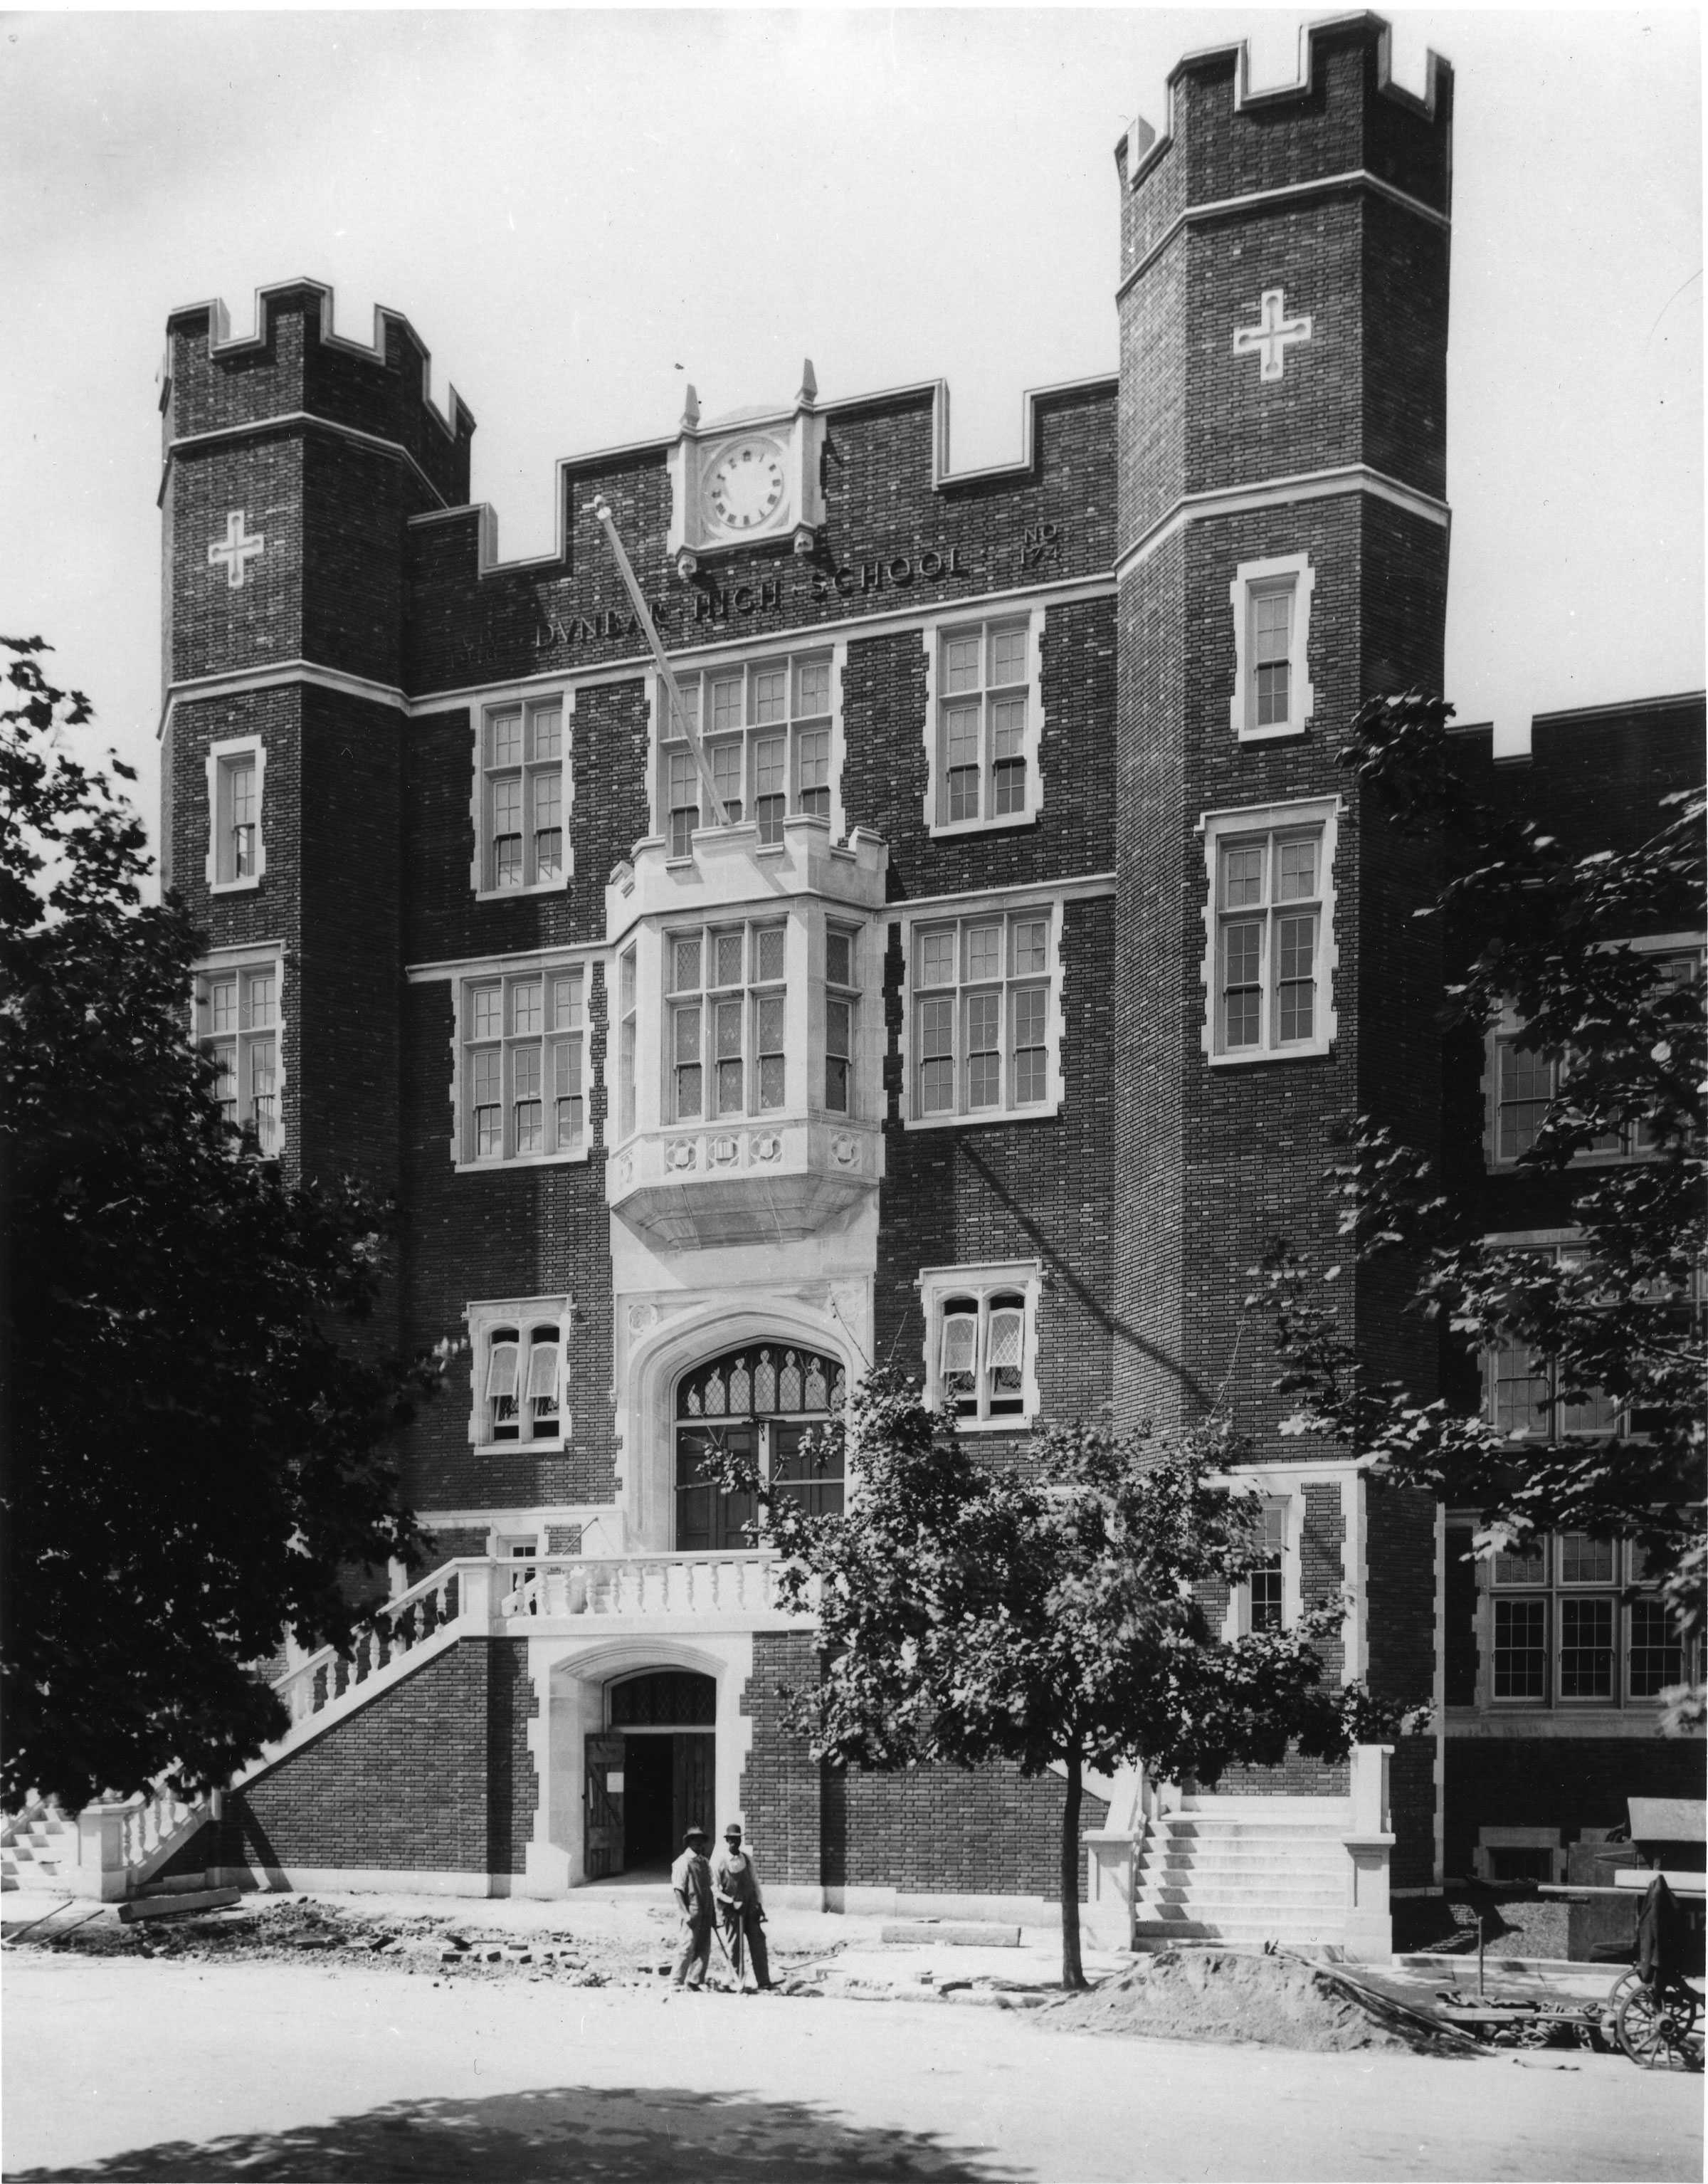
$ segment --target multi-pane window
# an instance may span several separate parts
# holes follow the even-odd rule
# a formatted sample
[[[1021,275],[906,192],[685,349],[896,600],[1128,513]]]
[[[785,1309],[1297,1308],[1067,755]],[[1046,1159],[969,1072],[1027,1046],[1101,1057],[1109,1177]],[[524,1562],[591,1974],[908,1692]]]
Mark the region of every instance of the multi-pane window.
[[[464,1159],[481,1162],[584,1154],[587,1149],[585,972],[575,968],[468,980],[463,989]]]
[[[1263,1558],[1249,1574],[1249,1630],[1256,1632],[1282,1630],[1284,1619],[1283,1562],[1286,1542],[1287,1505],[1283,1502],[1266,1500],[1261,1513],[1260,1544]]]
[[[779,922],[676,928],[665,935],[670,1119],[677,1121],[732,1117],[780,1110],[787,1100],[785,926]]]
[[[563,1324],[553,1303],[533,1306],[476,1306],[471,1309],[474,1409],[470,1438],[479,1445],[560,1441],[565,1436]]]
[[[831,818],[832,659],[826,653],[733,667],[679,678],[687,724],[697,728],[728,822],[755,822],[762,844],[780,843],[786,816],[805,813]],[[693,830],[713,821],[709,807],[703,813],[703,782],[691,750],[666,700],[659,709],[664,727],[659,831],[666,836],[671,857],[687,855]]]
[[[1031,807],[1028,778],[1028,709],[1031,703],[1031,623],[993,622],[937,632],[936,751],[937,807],[933,820],[938,827],[979,824],[1026,815]]]
[[[618,1080],[619,1138],[626,1139],[633,1134],[637,1125],[637,949],[631,945],[620,956],[618,968]]]
[[[1489,1695],[1494,1701],[1613,1705],[1629,1700],[1650,1700],[1682,1675],[1682,1653],[1661,1601],[1651,1594],[1625,1599],[1623,1588],[1643,1580],[1639,1557],[1623,1543],[1571,1531],[1536,1538],[1520,1550],[1496,1555],[1489,1572]]]
[[[937,1390],[937,1404],[961,1418],[985,1419],[1021,1416],[1025,1408],[1026,1300],[1022,1292],[1000,1290],[944,1296],[940,1304]]]
[[[1505,1438],[1545,1440],[1577,1437],[1605,1439],[1626,1430],[1626,1419],[1617,1401],[1599,1388],[1568,1390],[1557,1362],[1538,1350],[1522,1343],[1507,1342],[1486,1353],[1487,1413],[1492,1424]],[[1537,1249],[1533,1254],[1539,1267],[1556,1263],[1569,1266],[1582,1258],[1581,1248],[1567,1245]]]
[[[196,1008],[198,1043],[216,1067],[214,1089],[223,1117],[234,1127],[252,1134],[258,1150],[265,1156],[277,1153],[281,1141],[278,1090],[280,1021],[279,967],[275,960],[205,971],[198,977]]]
[[[1039,1109],[1050,1095],[1050,978],[1052,958],[1052,912],[1036,909],[915,925],[911,934],[913,994],[912,1115],[915,1120],[993,1116]]]
[[[1252,667],[1252,725],[1260,728],[1288,725],[1291,718],[1293,685],[1291,651],[1295,587],[1291,581],[1254,586],[1248,594],[1250,621],[1249,646]]]
[[[763,1340],[698,1368],[679,1382],[676,1406],[676,1546],[677,1552],[742,1550],[753,1545],[747,1529],[754,1515],[752,1496],[726,1493],[705,1472],[709,1464],[734,1456],[743,1459],[811,1517],[838,1515],[843,1511],[845,1485],[841,1436],[826,1429],[846,1404],[844,1369],[836,1360],[776,1340]]]
[[[1532,1150],[1554,1101],[1567,1095],[1572,1070],[1571,1056],[1552,1057],[1525,1047],[1522,1031],[1503,1032],[1494,1039],[1494,1157],[1499,1163],[1516,1162]],[[1638,1116],[1592,1139],[1581,1157],[1628,1156],[1653,1150],[1654,1136],[1650,1123]],[[1700,954],[1681,954],[1663,957],[1656,967],[1663,989],[1675,990],[1695,984],[1702,971]]]
[[[856,936],[852,931],[831,926],[826,933],[826,1044],[824,1106],[828,1112],[847,1114],[852,1112],[853,1077],[858,994],[856,985]]]
[[[1223,1055],[1260,1055],[1315,1046],[1321,1038],[1321,965],[1324,922],[1324,840],[1319,827],[1221,837],[1216,850],[1216,1046]]]
[[[565,877],[565,740],[562,699],[554,697],[491,709],[481,723],[481,837],[478,885],[486,893],[556,883]]]
[[[256,884],[264,868],[261,833],[264,755],[258,738],[236,744],[214,746],[208,759],[212,842],[208,863],[208,878],[215,888],[238,888]]]

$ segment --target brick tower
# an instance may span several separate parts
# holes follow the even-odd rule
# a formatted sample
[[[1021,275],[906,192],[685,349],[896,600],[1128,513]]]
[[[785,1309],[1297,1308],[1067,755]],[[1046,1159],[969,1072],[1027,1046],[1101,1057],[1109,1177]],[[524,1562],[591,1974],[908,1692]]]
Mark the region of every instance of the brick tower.
[[[330,292],[298,281],[260,292],[254,336],[231,339],[220,304],[181,309],[170,318],[164,391],[164,678],[168,706],[162,765],[166,878],[184,893],[209,940],[197,1000],[201,1036],[220,1052],[231,1101],[297,1174],[358,1173],[388,1195],[397,1190],[405,525],[411,515],[467,500],[471,418],[453,395],[448,423],[427,400],[427,354],[404,320],[381,310],[372,349],[331,333]]]
[[[1344,1256],[1323,1178],[1337,1118],[1373,1113],[1416,1145],[1433,1143],[1439,1099],[1431,943],[1409,916],[1427,876],[1366,811],[1337,756],[1359,705],[1373,694],[1441,685],[1449,533],[1444,494],[1451,72],[1433,57],[1422,103],[1389,81],[1386,26],[1365,16],[1308,31],[1297,86],[1252,95],[1241,47],[1186,58],[1171,74],[1168,134],[1137,130],[1117,151],[1122,193],[1118,510],[1119,660],[1117,849],[1124,1034],[1116,1156],[1116,1233],[1138,1240],[1119,1273],[1116,1410],[1126,1422],[1199,1415],[1225,1392],[1260,1460],[1301,1453],[1276,1435],[1275,1366],[1258,1324],[1241,1325],[1251,1267],[1271,1240],[1286,1237],[1321,1266]],[[1352,1664],[1388,1686],[1428,1692],[1433,1611],[1432,1518],[1360,1483],[1335,1513],[1321,1568],[1356,1596]],[[1344,1326],[1373,1368],[1431,1389],[1433,1346],[1400,1312],[1403,1282],[1349,1268],[1335,1290]],[[1409,1828],[1410,1864],[1427,1858],[1428,1783],[1414,1783]]]

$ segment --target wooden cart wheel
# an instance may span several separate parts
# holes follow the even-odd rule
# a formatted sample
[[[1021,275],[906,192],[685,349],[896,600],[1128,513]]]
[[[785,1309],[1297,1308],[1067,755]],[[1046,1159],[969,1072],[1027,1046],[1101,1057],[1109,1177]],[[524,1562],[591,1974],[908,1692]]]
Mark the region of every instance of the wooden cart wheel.
[[[1619,2044],[1629,2058],[1642,2067],[1654,2069],[1691,2068],[1696,2059],[1690,2050],[1689,2037],[1698,2009],[1694,1995],[1681,1985],[1670,1985],[1658,1998],[1646,1984],[1638,1981],[1627,1992],[1619,2006],[1616,2030]]]

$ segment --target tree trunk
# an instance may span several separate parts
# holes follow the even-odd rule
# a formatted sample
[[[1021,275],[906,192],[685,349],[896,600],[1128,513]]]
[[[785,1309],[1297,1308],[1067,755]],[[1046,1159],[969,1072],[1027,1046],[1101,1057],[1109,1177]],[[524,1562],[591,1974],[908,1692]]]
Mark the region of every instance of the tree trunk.
[[[1062,1986],[1068,1990],[1084,1989],[1088,1985],[1082,1965],[1079,1908],[1080,1848],[1078,1838],[1082,1791],[1081,1750],[1076,1743],[1066,1753],[1066,1796],[1063,1814],[1060,1864],[1062,1930]]]

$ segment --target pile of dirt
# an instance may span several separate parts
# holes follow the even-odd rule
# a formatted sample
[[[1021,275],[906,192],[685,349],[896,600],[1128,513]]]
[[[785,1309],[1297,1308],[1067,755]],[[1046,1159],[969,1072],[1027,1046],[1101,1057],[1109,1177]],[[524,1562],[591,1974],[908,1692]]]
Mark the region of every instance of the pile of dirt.
[[[1144,1958],[1087,1993],[1064,1996],[1040,2013],[1038,2020],[1054,2029],[1199,2041],[1264,2043],[1318,2052],[1405,2048],[1436,2053],[1462,2046],[1444,2027],[1438,2034],[1399,2007],[1340,1978],[1332,1970],[1290,1956],[1238,1954],[1212,1950],[1181,1950]]]

